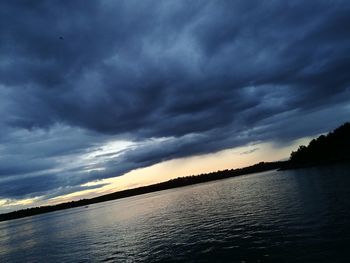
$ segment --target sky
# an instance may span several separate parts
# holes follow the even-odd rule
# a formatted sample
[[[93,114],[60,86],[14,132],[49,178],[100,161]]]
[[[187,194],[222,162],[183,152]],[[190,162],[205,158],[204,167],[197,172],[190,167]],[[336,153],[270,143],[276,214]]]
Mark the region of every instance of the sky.
[[[0,7],[0,212],[10,211],[25,207],[68,201],[166,180],[174,177],[243,166],[262,161],[282,160],[288,158],[290,151],[314,136],[330,131],[350,119],[350,4],[347,0],[289,1],[238,0],[234,1],[208,0],[194,1],[184,0],[56,1],[2,0]]]

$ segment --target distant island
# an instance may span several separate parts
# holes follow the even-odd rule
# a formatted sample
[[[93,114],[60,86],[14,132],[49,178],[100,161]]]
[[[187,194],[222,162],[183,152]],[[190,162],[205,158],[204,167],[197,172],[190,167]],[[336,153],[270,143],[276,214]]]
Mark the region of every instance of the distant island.
[[[164,182],[146,186],[116,192],[89,199],[85,199],[63,203],[55,205],[30,208],[25,209],[4,214],[0,214],[0,221],[4,221],[19,218],[60,210],[81,206],[85,206],[96,203],[117,199],[143,194],[158,191],[216,180],[223,179],[249,174],[273,170],[281,170],[301,168],[326,164],[350,161],[350,123],[346,123],[326,135],[322,135],[310,142],[308,146],[300,146],[298,150],[291,153],[289,161],[267,162],[261,162],[257,164],[243,168],[233,169],[213,172],[204,174],[181,177]]]

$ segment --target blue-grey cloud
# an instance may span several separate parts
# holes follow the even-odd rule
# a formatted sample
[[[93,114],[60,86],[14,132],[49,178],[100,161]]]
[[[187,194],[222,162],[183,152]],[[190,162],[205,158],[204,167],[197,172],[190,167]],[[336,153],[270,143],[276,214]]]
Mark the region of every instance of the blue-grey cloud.
[[[0,144],[0,198],[21,198],[27,196],[48,195],[58,189],[75,191],[79,185],[95,180],[121,175],[131,170],[174,158],[212,152],[256,141],[288,141],[304,136],[326,131],[349,119],[350,77],[348,73],[350,64],[350,35],[348,31],[350,4],[345,1],[251,1],[111,1],[1,1],[0,6]],[[117,140],[134,141],[134,146],[113,152],[98,151],[110,142]],[[84,158],[90,153],[95,153],[94,158]]]

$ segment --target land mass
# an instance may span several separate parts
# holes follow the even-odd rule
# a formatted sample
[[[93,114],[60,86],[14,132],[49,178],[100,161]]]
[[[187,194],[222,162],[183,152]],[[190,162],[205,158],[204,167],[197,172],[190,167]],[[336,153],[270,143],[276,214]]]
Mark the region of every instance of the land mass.
[[[200,183],[229,178],[248,174],[262,172],[270,170],[281,170],[301,168],[326,164],[350,161],[350,123],[346,123],[326,135],[322,135],[310,142],[308,146],[300,146],[298,150],[291,153],[289,161],[267,162],[261,162],[257,164],[243,168],[233,169],[213,172],[204,174],[181,177],[164,182],[146,186],[116,192],[89,199],[85,199],[63,203],[55,205],[30,208],[25,209],[4,214],[0,214],[0,221],[4,221],[19,218],[31,216],[45,213],[102,202],[153,192]]]
[[[291,169],[325,165],[337,163],[350,163],[350,123],[347,122],[326,135],[322,135],[310,141],[310,143],[306,146],[303,145],[299,146],[298,150],[291,153],[289,161],[285,163],[281,169]]]
[[[128,197],[147,193],[169,189],[179,187],[222,179],[243,175],[253,173],[261,172],[280,168],[285,162],[262,162],[248,167],[214,172],[192,176],[181,177],[164,182],[151,185],[116,192],[89,199],[82,199],[78,201],[74,201],[48,206],[44,206],[25,209],[4,214],[0,214],[0,221],[8,220],[30,216],[49,212],[71,208],[75,207],[84,206],[96,203]]]

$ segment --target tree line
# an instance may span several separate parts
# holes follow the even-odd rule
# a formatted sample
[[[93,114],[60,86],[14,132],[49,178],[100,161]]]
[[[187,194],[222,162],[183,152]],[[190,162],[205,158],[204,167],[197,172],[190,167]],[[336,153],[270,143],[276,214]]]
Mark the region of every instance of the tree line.
[[[340,162],[350,162],[350,123],[346,123],[326,135],[322,135],[317,138],[312,140],[307,146],[300,146],[297,151],[292,152],[289,160],[285,161],[271,162],[263,162],[247,167],[235,169],[230,169],[208,173],[177,178],[164,182],[146,186],[116,192],[89,199],[85,199],[63,203],[55,205],[29,208],[4,214],[0,214],[0,221],[8,220],[35,215],[74,207],[85,206],[96,203],[122,198],[158,191],[216,180],[230,178],[232,177],[271,170],[281,170],[298,168]]]

